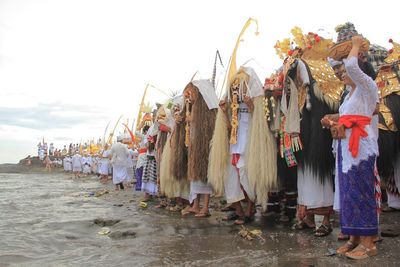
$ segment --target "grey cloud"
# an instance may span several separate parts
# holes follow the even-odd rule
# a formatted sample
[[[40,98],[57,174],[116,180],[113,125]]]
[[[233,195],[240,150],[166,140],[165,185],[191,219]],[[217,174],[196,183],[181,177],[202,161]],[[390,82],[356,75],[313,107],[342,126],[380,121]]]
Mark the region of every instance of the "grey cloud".
[[[8,125],[34,129],[39,130],[43,130],[63,128],[71,128],[80,124],[90,124],[95,121],[102,120],[106,120],[107,116],[101,111],[101,108],[68,104],[63,104],[58,102],[46,104],[40,103],[35,107],[20,108],[0,107],[0,125]],[[67,116],[60,115],[64,112],[73,112],[73,115]]]

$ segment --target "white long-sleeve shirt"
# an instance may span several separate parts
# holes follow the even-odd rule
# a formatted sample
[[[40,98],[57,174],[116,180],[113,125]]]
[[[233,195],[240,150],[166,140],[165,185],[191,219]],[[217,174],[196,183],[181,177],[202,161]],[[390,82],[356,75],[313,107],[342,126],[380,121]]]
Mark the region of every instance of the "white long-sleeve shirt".
[[[377,86],[374,81],[359,68],[357,57],[352,57],[349,59],[344,61],[347,73],[356,86],[352,94],[348,94],[339,109],[340,116],[345,115],[360,115],[370,117],[372,117],[378,101]],[[378,155],[379,152],[376,135],[376,126],[374,122],[372,122],[364,128],[368,132],[368,137],[360,138],[359,151],[357,157],[353,157],[349,149],[349,142],[351,133],[351,129],[346,129],[346,138],[341,140],[341,147],[343,159],[342,171],[345,173],[353,166],[357,166],[361,161],[366,160],[372,155]]]
[[[112,156],[111,162],[113,165],[126,166],[127,162],[127,159],[129,155],[129,152],[127,146],[119,142],[113,144],[111,148],[110,152]]]

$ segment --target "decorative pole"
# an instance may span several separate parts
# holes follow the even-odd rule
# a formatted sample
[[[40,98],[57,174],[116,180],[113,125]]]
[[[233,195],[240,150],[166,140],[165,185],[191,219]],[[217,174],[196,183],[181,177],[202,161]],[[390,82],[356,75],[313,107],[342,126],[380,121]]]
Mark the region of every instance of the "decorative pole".
[[[258,22],[256,19],[250,18],[249,18],[242,29],[237,39],[236,44],[233,51],[231,58],[231,60],[228,71],[228,81],[227,90],[229,86],[229,85],[232,81],[237,71],[236,57],[237,51],[238,48],[242,37],[245,32],[252,22],[255,22],[257,27],[255,34],[257,35],[259,34],[258,29]]]
[[[117,127],[119,122],[123,116],[124,115],[120,115],[119,120],[118,118],[116,125],[115,123],[115,127],[114,127],[112,132],[110,133],[107,143],[111,145],[113,136],[115,131]]]
[[[137,121],[136,126],[136,130],[140,130],[139,127],[139,126],[141,122],[141,118],[144,107],[144,103],[145,97],[147,93],[147,89],[149,88],[150,84],[151,83],[148,83],[145,88],[140,105],[137,118],[136,123]]]

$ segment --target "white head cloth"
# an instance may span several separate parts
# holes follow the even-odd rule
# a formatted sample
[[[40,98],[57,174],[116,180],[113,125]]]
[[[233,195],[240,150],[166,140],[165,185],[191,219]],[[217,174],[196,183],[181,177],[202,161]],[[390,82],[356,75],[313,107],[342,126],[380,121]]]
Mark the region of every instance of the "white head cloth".
[[[131,138],[128,132],[127,132],[123,134],[122,135],[122,140],[128,139],[132,139]]]
[[[164,104],[163,107],[165,114],[164,124],[171,128],[175,125],[175,121],[173,117],[172,112],[171,110],[167,108],[167,104]],[[174,104],[175,106],[175,103]]]
[[[192,81],[193,85],[195,85],[199,90],[199,91],[204,99],[209,109],[214,109],[218,108],[219,104],[218,98],[216,94],[215,90],[212,84],[209,80],[204,79],[200,80]]]
[[[172,100],[173,105],[176,106],[176,105],[180,107],[181,108],[182,108],[184,103],[184,99],[183,95],[177,95],[179,96],[175,96]]]
[[[159,130],[159,124],[156,120],[151,127],[150,125],[150,127],[148,131],[148,135],[151,136],[156,136],[158,134]]]
[[[263,95],[264,95],[263,85],[262,85],[261,81],[258,76],[255,72],[253,68],[249,67],[245,67],[243,66],[239,69],[243,69],[246,74],[249,75],[248,89],[249,89],[251,98],[257,97]]]
[[[343,62],[341,61],[337,61],[329,57],[328,56],[327,60],[331,67],[333,68],[339,65],[343,64]]]

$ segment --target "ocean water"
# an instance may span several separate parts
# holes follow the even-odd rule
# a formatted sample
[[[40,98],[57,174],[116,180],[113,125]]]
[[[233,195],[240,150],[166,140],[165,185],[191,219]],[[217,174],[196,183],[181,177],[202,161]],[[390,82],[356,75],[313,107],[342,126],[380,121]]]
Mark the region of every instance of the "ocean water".
[[[277,224],[274,219],[268,219],[258,216],[255,222],[248,226],[249,230],[257,229],[262,231],[262,238],[248,241],[238,235],[239,227],[221,220],[222,212],[212,211],[212,217],[201,219],[192,217],[182,218],[179,213],[171,213],[154,207],[155,203],[150,203],[148,208],[142,209],[138,205],[141,194],[131,192],[131,188],[118,192],[114,191],[112,185],[107,185],[110,193],[96,198],[92,193],[104,190],[104,185],[100,184],[96,176],[76,179],[72,179],[71,174],[57,173],[44,174],[0,174],[0,267],[7,266],[234,266],[338,266],[353,266],[353,262],[340,258],[327,256],[328,249],[341,245],[336,240],[337,228],[334,234],[325,238],[314,238],[311,232],[294,232],[287,226]],[[383,241],[384,254],[362,263],[372,266],[388,266],[399,261],[398,250],[400,240],[392,239]],[[113,225],[108,225],[109,235],[99,234],[103,227],[95,224],[94,219],[100,219],[120,221]]]

